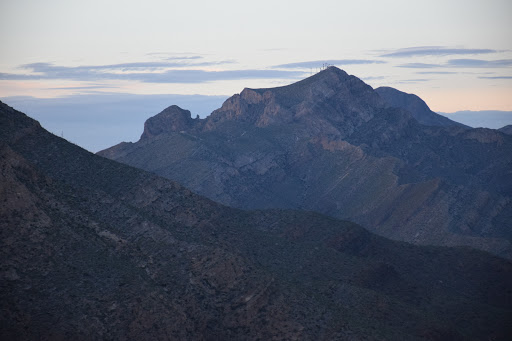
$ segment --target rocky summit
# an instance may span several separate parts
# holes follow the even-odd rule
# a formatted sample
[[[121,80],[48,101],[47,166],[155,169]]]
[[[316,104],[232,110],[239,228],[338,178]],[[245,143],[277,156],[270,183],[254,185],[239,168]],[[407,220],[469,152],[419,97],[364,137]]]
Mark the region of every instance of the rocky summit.
[[[308,340],[452,340],[481,339],[504,340],[511,334],[512,298],[512,263],[478,250],[412,245],[382,238],[353,223],[337,220],[317,213],[287,210],[247,211],[226,207],[193,193],[175,182],[92,154],[46,131],[35,121],[4,104],[0,103],[0,300],[0,340]],[[365,155],[357,147],[330,140],[320,140],[310,145],[326,152],[349,149],[354,161]],[[207,132],[200,136],[178,132],[176,142],[219,141]],[[172,131],[168,139],[150,126],[145,130],[147,143],[172,142]],[[181,129],[191,121],[171,118],[170,129]],[[262,174],[269,171],[259,163],[253,170]],[[171,107],[171,116],[185,112]]]
[[[313,211],[359,223],[371,231],[390,238],[425,245],[468,246],[512,259],[512,136],[490,129],[472,129],[433,113],[419,97],[390,88],[373,89],[359,79],[335,67],[330,67],[312,76],[289,86],[266,89],[246,89],[232,97],[205,119],[192,119],[189,112],[174,106],[147,120],[141,140],[135,143],[121,143],[98,154],[149,171],[180,183],[193,191],[223,204],[246,209],[282,208]]]

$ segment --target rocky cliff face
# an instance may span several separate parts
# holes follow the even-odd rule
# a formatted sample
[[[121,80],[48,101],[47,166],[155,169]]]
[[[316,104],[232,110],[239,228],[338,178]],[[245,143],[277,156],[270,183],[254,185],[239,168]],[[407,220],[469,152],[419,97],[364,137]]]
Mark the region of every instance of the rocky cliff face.
[[[45,131],[34,121],[0,102],[0,193],[3,201],[0,207],[0,338],[12,340],[41,339],[99,339],[248,340],[267,339],[280,340],[387,339],[504,339],[510,334],[512,263],[475,250],[412,246],[378,237],[356,225],[309,212],[272,210],[248,212],[225,207],[197,195],[169,180],[96,156]],[[352,163],[364,156],[359,148],[345,143],[319,139],[315,143],[327,152],[346,150]],[[254,157],[236,159],[240,167],[251,165],[256,173],[268,173],[270,161],[256,162]]]
[[[512,257],[512,213],[512,138],[493,130],[435,126],[420,124],[408,110],[389,105],[377,92],[360,80],[332,67],[309,78],[288,86],[270,89],[247,89],[227,100],[222,107],[186,131],[170,133],[163,139],[119,145],[98,154],[156,173],[179,182],[196,192],[227,205],[243,208],[296,208],[315,211],[358,222],[370,230],[391,238],[422,244],[451,245],[466,245],[482,249],[507,257]],[[428,106],[414,115],[422,117]],[[431,121],[431,111],[424,119]]]

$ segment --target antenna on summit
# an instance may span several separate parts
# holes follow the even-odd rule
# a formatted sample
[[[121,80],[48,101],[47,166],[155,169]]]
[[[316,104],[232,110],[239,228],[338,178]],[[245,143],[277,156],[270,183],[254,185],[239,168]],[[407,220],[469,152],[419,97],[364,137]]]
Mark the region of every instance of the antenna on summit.
[[[321,71],[325,70],[330,67],[334,65],[327,63],[323,63],[321,69],[320,67],[320,71]]]

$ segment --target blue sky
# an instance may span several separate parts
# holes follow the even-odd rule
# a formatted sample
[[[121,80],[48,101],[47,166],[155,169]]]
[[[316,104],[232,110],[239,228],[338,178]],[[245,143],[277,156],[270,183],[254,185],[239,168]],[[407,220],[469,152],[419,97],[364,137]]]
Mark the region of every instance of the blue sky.
[[[82,103],[79,98],[91,100],[98,94],[112,97],[112,103],[129,96],[140,101],[161,96],[195,95],[228,97],[244,88],[272,87],[288,84],[314,73],[325,63],[333,64],[358,77],[374,87],[388,86],[419,95],[434,111],[451,112],[463,110],[512,110],[512,2],[507,0],[393,1],[274,1],[263,0],[248,3],[231,0],[205,1],[143,1],[7,0],[0,2],[0,98],[29,107],[28,99],[60,99]],[[111,107],[113,118],[121,113]]]

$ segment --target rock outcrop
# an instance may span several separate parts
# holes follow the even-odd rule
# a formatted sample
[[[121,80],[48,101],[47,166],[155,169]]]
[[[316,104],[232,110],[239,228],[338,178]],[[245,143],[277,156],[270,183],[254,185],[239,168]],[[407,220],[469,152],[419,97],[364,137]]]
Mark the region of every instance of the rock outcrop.
[[[193,128],[195,121],[191,117],[190,111],[182,109],[176,105],[172,105],[157,115],[147,120],[144,125],[144,131],[140,139],[146,139],[153,138],[163,133],[184,131]]]

